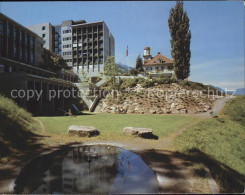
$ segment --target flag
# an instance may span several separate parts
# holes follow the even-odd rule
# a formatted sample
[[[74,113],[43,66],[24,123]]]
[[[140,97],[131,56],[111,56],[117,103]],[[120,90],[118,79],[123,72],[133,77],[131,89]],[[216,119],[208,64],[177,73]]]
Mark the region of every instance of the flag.
[[[127,44],[126,52],[126,56],[128,56],[128,46]]]

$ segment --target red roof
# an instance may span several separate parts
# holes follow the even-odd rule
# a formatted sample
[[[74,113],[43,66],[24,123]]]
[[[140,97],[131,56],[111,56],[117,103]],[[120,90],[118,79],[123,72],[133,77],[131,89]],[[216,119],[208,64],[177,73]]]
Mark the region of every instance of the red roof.
[[[158,55],[157,55],[153,58],[152,59],[145,62],[144,65],[148,65],[161,64],[165,64],[174,63],[174,61],[164,56],[159,53]],[[161,59],[162,61],[162,63],[159,63],[158,60]]]

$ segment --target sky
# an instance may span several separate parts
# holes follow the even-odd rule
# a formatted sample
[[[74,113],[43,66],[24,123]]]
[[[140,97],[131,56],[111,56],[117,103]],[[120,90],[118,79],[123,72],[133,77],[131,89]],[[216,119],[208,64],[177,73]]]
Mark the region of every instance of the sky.
[[[168,19],[170,9],[175,6],[175,1],[147,1],[103,2],[93,1],[73,2],[57,1],[55,2],[0,2],[0,12],[1,12],[24,26],[49,22],[53,25],[59,24],[65,20],[79,20],[84,19],[88,22],[104,21],[115,38],[115,57],[116,61],[134,67],[138,55],[143,55],[143,50],[145,46],[151,47],[151,55],[154,56],[159,52],[163,55],[172,59],[171,55],[170,32],[169,34]],[[190,19],[190,28],[192,36],[191,41],[191,57],[190,80],[206,84],[210,84],[225,89],[231,90],[244,87],[244,3],[241,1],[184,1],[184,7]],[[126,57],[126,50],[128,44],[128,57]]]

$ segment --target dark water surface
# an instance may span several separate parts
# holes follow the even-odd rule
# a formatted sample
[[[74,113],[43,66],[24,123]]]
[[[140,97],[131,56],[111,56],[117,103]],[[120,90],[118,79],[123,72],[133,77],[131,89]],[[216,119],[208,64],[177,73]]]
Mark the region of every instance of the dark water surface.
[[[152,169],[148,167],[146,163],[136,154],[130,151],[118,147],[101,145],[94,145],[92,146],[83,146],[57,152],[51,155],[47,155],[37,159],[27,165],[16,180],[15,193],[36,193],[40,194],[65,193],[158,193],[158,184],[156,178]]]

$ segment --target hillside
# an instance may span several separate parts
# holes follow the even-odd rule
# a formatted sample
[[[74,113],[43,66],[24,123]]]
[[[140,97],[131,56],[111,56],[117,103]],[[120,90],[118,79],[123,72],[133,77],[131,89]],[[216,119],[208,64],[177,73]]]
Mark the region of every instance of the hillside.
[[[245,141],[245,127],[244,129],[245,121],[245,97],[240,96],[229,100],[226,104],[221,115],[217,118],[211,118],[200,122],[189,128],[175,140],[175,145],[180,152],[185,152],[190,155],[190,158],[194,158],[198,162],[207,164],[216,181],[219,185],[221,192],[238,193],[244,192],[245,172],[245,149],[244,145]]]
[[[163,84],[156,80],[157,82],[147,80],[143,81],[141,80],[136,83],[129,79],[122,82],[121,86],[122,90],[118,93],[116,97],[112,95],[109,95],[105,98],[100,101],[96,109],[96,112],[112,113],[114,108],[122,108],[126,113],[145,114],[172,114],[199,113],[204,112],[211,111],[214,101],[223,97],[219,92],[208,86],[203,85],[199,83],[187,82],[189,83],[169,83]],[[152,82],[154,83],[147,83]]]
[[[7,98],[0,95],[0,153],[0,164],[5,163],[9,160],[10,156],[15,157],[19,155],[23,152],[27,152],[29,150],[36,150],[34,149],[40,146],[37,144],[38,138],[35,134],[35,130],[36,131],[40,130],[40,125],[37,121],[32,118],[32,115],[25,110],[21,108],[12,100]]]

